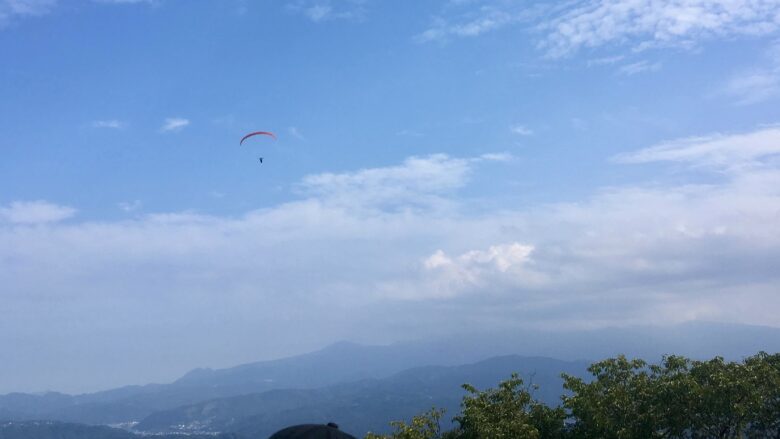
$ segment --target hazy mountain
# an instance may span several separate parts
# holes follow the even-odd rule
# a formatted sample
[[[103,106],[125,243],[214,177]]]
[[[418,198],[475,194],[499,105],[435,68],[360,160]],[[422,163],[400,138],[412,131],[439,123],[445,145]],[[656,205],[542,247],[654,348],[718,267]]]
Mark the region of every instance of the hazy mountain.
[[[522,330],[510,332],[459,335],[435,342],[441,351],[444,346],[449,346],[454,356],[456,350],[485,357],[510,353],[531,356],[542,356],[566,360],[581,359],[593,361],[622,354],[657,362],[663,355],[676,354],[698,359],[708,359],[719,355],[729,360],[737,360],[761,351],[780,352],[780,328],[734,324],[697,322],[666,326],[639,326],[624,328],[606,328],[594,330],[563,331]]]
[[[400,343],[384,346],[367,346],[350,343],[338,343],[316,352],[275,360],[252,363],[224,369],[196,369],[172,383],[131,386],[100,392],[73,396],[56,393],[33,395],[16,393],[0,396],[0,419],[46,419],[101,424],[137,421],[155,412],[218,398],[263,392],[275,389],[311,389],[360,380],[384,378],[409,368],[431,365],[448,366],[470,363],[500,355],[513,354],[556,358],[566,360],[596,360],[622,353],[656,362],[664,354],[672,353],[707,359],[717,354],[733,360],[763,350],[780,352],[780,329],[754,326],[700,323],[667,327],[612,328],[587,331],[537,331],[529,330],[452,336],[436,340]]]
[[[389,421],[408,418],[434,406],[447,409],[447,420],[457,413],[464,392],[460,386],[465,382],[481,388],[492,387],[515,372],[521,373],[529,385],[533,383],[539,386],[535,396],[550,405],[557,405],[562,391],[561,372],[582,376],[588,367],[586,362],[566,362],[547,358],[510,356],[503,356],[468,365],[446,367],[433,366],[410,369],[383,379],[371,379],[308,390],[297,389],[279,390],[214,400],[153,414],[137,425],[136,429],[147,432],[236,432],[253,437],[264,437],[285,426],[301,423],[324,423],[336,420],[345,431],[361,435],[368,431],[387,431]]]
[[[43,395],[11,394],[0,397],[0,413],[6,411],[6,417],[12,419],[51,419],[91,423],[113,423],[139,420],[153,412],[215,398],[252,393],[281,388],[313,388],[367,378],[380,378],[412,367],[431,364],[454,364],[462,358],[474,360],[486,357],[458,354],[454,360],[431,344],[399,344],[387,346],[366,346],[342,342],[311,353],[277,360],[258,362],[221,370],[197,369],[170,384],[152,384],[144,386],[130,386],[102,392],[74,396],[51,393]]]

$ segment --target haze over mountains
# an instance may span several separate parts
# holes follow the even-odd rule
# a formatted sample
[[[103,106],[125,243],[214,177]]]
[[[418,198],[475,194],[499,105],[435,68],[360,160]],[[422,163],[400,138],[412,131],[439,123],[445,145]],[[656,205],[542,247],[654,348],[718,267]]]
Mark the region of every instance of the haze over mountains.
[[[164,432],[237,432],[254,435],[271,433],[275,428],[298,422],[325,422],[336,419],[354,431],[382,430],[390,420],[405,418],[433,406],[444,407],[451,413],[455,411],[463,394],[460,385],[467,382],[483,387],[493,386],[513,372],[519,372],[540,386],[538,397],[548,404],[556,404],[561,391],[560,372],[584,375],[588,362],[621,353],[657,362],[662,355],[672,353],[698,358],[720,355],[732,360],[761,351],[780,352],[780,330],[766,327],[702,323],[692,323],[662,328],[649,327],[551,332],[526,330],[500,333],[464,335],[445,339],[400,343],[384,346],[368,346],[345,342],[337,343],[315,352],[282,359],[245,364],[225,369],[195,369],[171,383],[124,387],[90,394],[68,395],[54,392],[38,395],[16,393],[0,396],[0,419],[17,420],[43,419],[84,423],[134,425],[139,431]]]
[[[538,357],[524,357],[513,355],[493,358],[476,363],[460,366],[429,366],[410,369],[383,379],[368,379],[313,389],[283,389],[206,401],[201,403],[155,413],[145,418],[136,428],[141,431],[159,433],[184,432],[235,432],[252,437],[264,437],[283,427],[303,422],[326,423],[335,419],[345,430],[362,434],[369,431],[387,431],[390,420],[407,419],[434,406],[445,409],[450,418],[456,413],[465,391],[460,387],[465,382],[481,388],[492,387],[515,372],[520,373],[529,382],[539,386],[536,396],[547,404],[558,405],[562,387],[561,372],[583,376],[588,364],[582,361],[570,362]]]

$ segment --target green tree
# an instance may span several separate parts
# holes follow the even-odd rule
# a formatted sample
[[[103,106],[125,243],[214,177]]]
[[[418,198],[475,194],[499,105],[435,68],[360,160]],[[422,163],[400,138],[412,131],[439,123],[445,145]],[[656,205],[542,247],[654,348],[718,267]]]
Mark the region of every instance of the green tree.
[[[691,437],[693,415],[697,409],[698,401],[698,386],[690,373],[692,363],[689,359],[679,356],[668,356],[663,359],[661,364],[649,366],[652,373],[652,391],[650,395],[655,421],[656,435],[661,437],[676,438],[682,438]]]
[[[409,424],[402,421],[394,421],[390,423],[394,430],[390,435],[380,435],[372,433],[368,433],[364,439],[439,439],[441,435],[440,421],[445,411],[434,408],[430,410],[420,415],[414,416]]]
[[[780,439],[780,353],[770,355],[761,351],[758,355],[746,359],[745,363],[751,370],[755,383],[759,390],[759,396],[762,402],[756,411],[746,432],[749,438],[773,438]]]
[[[720,356],[708,361],[693,362],[690,373],[695,385],[696,403],[691,411],[692,425],[692,438],[741,438],[746,436],[766,438],[777,437],[780,426],[780,356],[761,353],[747,358],[741,363],[725,362]]]
[[[574,376],[563,374],[564,386],[572,394],[563,397],[564,407],[569,410],[574,421],[571,431],[573,436],[579,438],[621,439],[628,438],[646,438],[663,437],[657,430],[657,414],[651,405],[653,386],[646,361],[637,359],[629,360],[624,355],[593,364],[587,369],[596,378],[590,382]]]
[[[745,359],[742,363],[728,362],[719,357],[706,361],[694,361],[678,356],[665,357],[659,365],[647,365],[643,360],[629,360],[622,356],[593,364],[589,369],[595,378],[590,382],[564,374],[564,387],[572,393],[564,398],[564,406],[569,412],[572,438],[684,438],[688,439],[711,438],[780,438],[780,355],[759,354]]]
[[[464,397],[462,404],[462,413],[453,419],[460,425],[452,436],[462,439],[485,439],[489,438],[500,439],[550,439],[562,437],[564,424],[564,411],[559,408],[553,409],[534,400],[528,389],[523,386],[523,380],[516,374],[512,374],[511,378],[500,383],[497,388],[480,391],[467,383],[463,387],[469,394]]]

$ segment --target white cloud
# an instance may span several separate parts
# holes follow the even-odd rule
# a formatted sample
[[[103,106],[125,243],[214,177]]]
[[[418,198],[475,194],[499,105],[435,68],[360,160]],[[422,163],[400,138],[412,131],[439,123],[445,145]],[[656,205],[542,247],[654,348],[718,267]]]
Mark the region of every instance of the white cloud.
[[[663,65],[659,62],[652,63],[652,62],[646,60],[640,61],[622,66],[618,69],[618,73],[622,75],[631,76],[641,73],[648,72],[652,72],[660,70]]]
[[[0,0],[0,29],[11,21],[10,20],[16,17],[27,17],[44,15],[50,12],[56,6],[57,0]]]
[[[618,155],[613,159],[618,163],[646,163],[660,161],[669,161],[686,163],[696,166],[707,166],[722,169],[740,169],[748,165],[757,164],[768,157],[780,154],[780,127],[768,127],[759,130],[741,134],[724,135],[720,134],[701,137],[694,137],[670,141],[634,152]]]
[[[97,120],[92,122],[92,127],[97,128],[122,129],[127,127],[127,123],[118,120],[112,119],[110,120]]]
[[[582,49],[628,45],[637,51],[652,47],[689,47],[697,45],[700,41],[716,37],[753,36],[773,33],[780,28],[780,3],[774,0],[586,0],[572,3],[574,7],[570,7],[560,14],[542,24],[539,28],[548,35],[539,45],[550,57],[562,57]]]
[[[188,119],[177,117],[167,118],[160,129],[163,132],[177,132],[190,125],[190,121]]]
[[[523,136],[529,136],[533,135],[533,130],[523,125],[518,124],[513,126],[509,129],[514,133]]]
[[[415,284],[403,283],[396,285],[390,284],[383,286],[384,291],[396,298],[413,299],[417,300],[433,298],[451,298],[464,293],[490,294],[495,292],[496,287],[502,283],[523,288],[531,284],[535,285],[540,282],[541,276],[526,269],[535,247],[514,242],[505,244],[492,245],[486,250],[470,250],[456,257],[449,257],[441,248],[422,261],[422,274]]]
[[[12,223],[21,224],[37,224],[57,222],[70,218],[75,215],[76,209],[66,206],[62,206],[43,201],[16,201],[5,207],[0,207],[0,218]]]

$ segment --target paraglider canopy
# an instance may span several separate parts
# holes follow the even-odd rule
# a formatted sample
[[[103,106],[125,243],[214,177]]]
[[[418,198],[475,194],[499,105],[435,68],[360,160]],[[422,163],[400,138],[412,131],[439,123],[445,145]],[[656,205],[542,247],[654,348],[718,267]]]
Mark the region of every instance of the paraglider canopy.
[[[275,141],[277,139],[276,135],[274,133],[267,131],[258,131],[247,134],[243,137],[240,142],[241,146],[245,140],[251,137],[260,135],[272,137]]]

